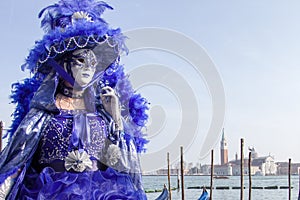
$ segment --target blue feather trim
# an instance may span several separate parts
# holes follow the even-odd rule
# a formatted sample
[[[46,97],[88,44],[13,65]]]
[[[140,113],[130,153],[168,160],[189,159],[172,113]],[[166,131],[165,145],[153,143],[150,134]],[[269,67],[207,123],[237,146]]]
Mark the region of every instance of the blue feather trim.
[[[55,4],[47,7],[40,11],[39,18],[43,17],[41,22],[41,26],[45,32],[49,32],[57,27],[64,28],[72,25],[72,15],[76,12],[84,12],[90,16],[94,22],[100,22],[98,21],[104,22],[101,16],[106,9],[114,9],[106,3],[101,1],[87,0],[62,0]]]
[[[102,81],[111,87],[115,88],[118,95],[119,95],[122,108],[121,115],[127,120],[127,124],[125,126],[125,133],[129,133],[133,137],[137,147],[137,152],[145,152],[146,149],[145,146],[149,141],[147,140],[143,130],[145,128],[148,118],[147,112],[149,109],[149,105],[148,101],[139,94],[135,93],[129,80],[129,76],[125,74],[123,66],[115,65],[111,65],[106,71],[103,77]]]
[[[12,114],[13,120],[12,124],[10,128],[4,138],[8,136],[11,138],[13,134],[16,130],[23,119],[28,112],[29,111],[30,103],[35,93],[41,84],[43,80],[44,77],[38,74],[37,74],[31,78],[27,78],[25,79],[21,82],[19,82],[12,84],[12,94],[10,95],[11,101],[11,103],[16,104],[16,107],[14,113]]]
[[[144,127],[147,121],[148,117],[147,113],[145,112],[149,109],[147,100],[144,98],[139,94],[133,94],[135,95],[131,96],[129,103],[129,111],[132,118],[132,121],[139,126]]]

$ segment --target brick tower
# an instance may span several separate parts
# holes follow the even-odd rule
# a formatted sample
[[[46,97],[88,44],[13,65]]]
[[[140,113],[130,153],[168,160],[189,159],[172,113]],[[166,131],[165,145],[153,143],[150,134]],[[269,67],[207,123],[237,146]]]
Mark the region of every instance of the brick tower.
[[[222,137],[220,145],[221,161],[221,165],[223,165],[227,163],[228,163],[228,149],[227,142],[224,135],[224,129],[223,127],[222,133]]]

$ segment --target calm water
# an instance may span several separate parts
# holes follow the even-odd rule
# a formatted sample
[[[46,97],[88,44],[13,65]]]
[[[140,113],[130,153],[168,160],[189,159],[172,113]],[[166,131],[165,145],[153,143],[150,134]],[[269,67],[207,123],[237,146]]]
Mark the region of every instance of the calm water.
[[[252,200],[281,200],[288,199],[288,189],[252,189]],[[270,186],[288,186],[288,180],[287,176],[253,176],[252,179],[252,187],[258,186],[256,187],[263,186],[261,187]],[[167,176],[144,176],[143,181],[145,190],[150,189],[162,189],[163,184],[167,184]],[[213,200],[240,200],[240,189],[230,189],[228,190],[213,190]],[[193,186],[210,186],[210,176],[185,176],[185,188]],[[219,186],[223,186],[236,187],[240,186],[240,177],[236,176],[233,176],[228,179],[214,179],[214,187]],[[189,200],[198,199],[202,192],[202,189],[185,189],[185,199]],[[292,186],[294,187],[292,190],[292,199],[297,200],[298,194],[298,188],[299,180],[298,176],[292,176]],[[244,199],[247,200],[248,198],[248,177],[244,177],[244,185],[247,189],[244,189]],[[181,191],[174,190],[176,191],[172,191],[172,200],[181,200]],[[153,200],[158,197],[160,193],[147,193],[148,200]],[[177,187],[177,176],[171,176],[171,183],[172,187]],[[210,192],[209,190],[206,191]]]

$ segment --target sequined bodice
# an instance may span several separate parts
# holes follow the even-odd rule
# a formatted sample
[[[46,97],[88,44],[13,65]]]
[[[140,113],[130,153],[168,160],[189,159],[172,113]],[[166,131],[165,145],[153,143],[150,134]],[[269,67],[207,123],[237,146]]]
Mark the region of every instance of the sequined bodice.
[[[85,117],[81,118],[87,122],[80,122],[85,125],[80,127],[80,131],[86,131],[90,133],[86,135],[90,138],[79,138],[81,146],[91,157],[100,160],[102,151],[107,135],[108,126],[103,117],[98,114],[70,111],[62,111],[59,115],[54,116],[49,122],[44,130],[42,138],[39,145],[38,154],[38,159],[40,164],[50,163],[56,160],[64,160],[67,156],[70,151],[74,150],[74,144],[72,144],[73,140],[72,132],[74,132],[74,123],[75,117],[79,115],[83,115]]]

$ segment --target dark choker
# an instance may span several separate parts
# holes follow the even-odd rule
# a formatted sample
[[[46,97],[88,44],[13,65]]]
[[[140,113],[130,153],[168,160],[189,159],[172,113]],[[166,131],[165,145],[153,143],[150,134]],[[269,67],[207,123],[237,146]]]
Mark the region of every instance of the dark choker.
[[[66,85],[60,84],[58,89],[58,93],[60,93],[65,96],[72,98],[74,98],[78,99],[83,98],[83,93],[85,92],[83,92],[80,94],[73,94],[73,88],[65,86]]]

